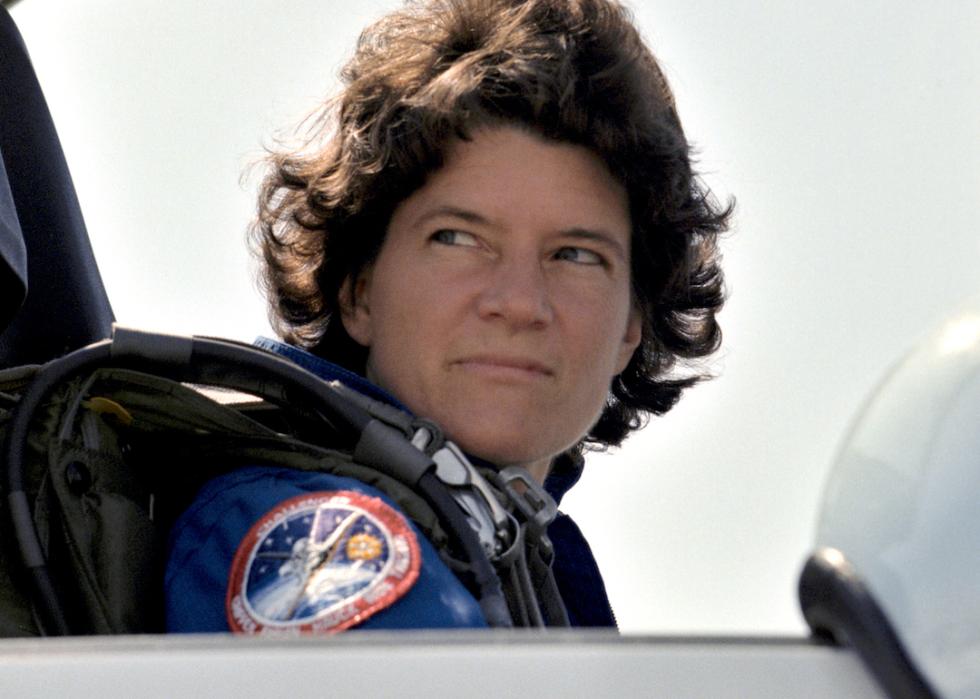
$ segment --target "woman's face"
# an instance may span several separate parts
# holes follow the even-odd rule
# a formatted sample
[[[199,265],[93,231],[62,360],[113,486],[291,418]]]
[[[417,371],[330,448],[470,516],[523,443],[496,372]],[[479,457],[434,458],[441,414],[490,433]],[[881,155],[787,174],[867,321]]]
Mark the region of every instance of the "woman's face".
[[[345,310],[343,320],[350,337],[369,348],[367,376],[396,396],[417,414],[435,420],[454,441],[471,454],[501,465],[522,464],[542,481],[553,457],[578,442],[596,421],[604,406],[612,378],[624,369],[641,338],[641,321],[630,300],[630,219],[627,194],[596,155],[584,147],[553,142],[509,126],[475,131],[472,140],[455,142],[443,166],[394,210],[378,259],[354,284],[354,306]]]

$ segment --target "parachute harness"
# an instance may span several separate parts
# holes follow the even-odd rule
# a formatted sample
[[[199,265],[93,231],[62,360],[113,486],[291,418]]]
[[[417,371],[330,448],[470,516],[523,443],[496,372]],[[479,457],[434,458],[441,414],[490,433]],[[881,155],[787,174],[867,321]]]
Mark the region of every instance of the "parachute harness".
[[[12,528],[31,586],[31,595],[41,631],[55,636],[87,631],[71,627],[48,567],[47,554],[40,542],[27,493],[24,453],[30,423],[41,404],[61,385],[100,369],[113,367],[155,374],[173,381],[230,389],[260,398],[287,411],[300,409],[328,428],[329,447],[349,450],[354,461],[405,484],[429,505],[449,537],[448,549],[439,552],[475,596],[490,626],[568,626],[568,619],[550,567],[554,553],[546,529],[558,512],[555,502],[524,469],[512,466],[499,471],[487,466],[476,466],[433,424],[363,395],[339,383],[326,382],[289,361],[250,346],[226,340],[169,336],[116,327],[111,339],[80,349],[31,372],[31,380],[12,412],[1,457],[5,464],[2,481]],[[96,412],[109,412],[119,419],[126,418],[123,406],[98,404]]]

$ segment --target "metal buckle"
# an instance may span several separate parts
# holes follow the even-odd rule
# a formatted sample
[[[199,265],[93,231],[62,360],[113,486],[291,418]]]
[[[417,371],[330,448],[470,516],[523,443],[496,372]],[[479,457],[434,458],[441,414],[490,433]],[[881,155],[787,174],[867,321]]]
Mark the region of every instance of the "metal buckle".
[[[558,513],[557,503],[544,489],[524,468],[517,466],[510,466],[498,472],[495,483],[507,496],[526,524],[530,539],[538,541],[542,554],[549,560],[553,553],[553,547],[547,535],[547,529]],[[522,484],[522,488],[515,487],[516,482]]]
[[[432,443],[441,436],[424,422],[420,420],[411,443],[428,454],[433,446],[438,446],[430,455],[436,466],[435,476],[449,488],[454,499],[464,512],[471,526],[477,534],[480,542],[490,559],[495,561],[510,548],[516,533],[516,523],[513,518],[499,502],[488,482],[470,462],[457,445],[446,439],[440,446]]]

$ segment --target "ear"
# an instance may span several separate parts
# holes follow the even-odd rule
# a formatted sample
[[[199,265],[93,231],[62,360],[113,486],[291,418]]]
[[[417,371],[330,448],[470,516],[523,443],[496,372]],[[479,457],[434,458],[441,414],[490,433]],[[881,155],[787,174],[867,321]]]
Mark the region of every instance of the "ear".
[[[371,268],[362,272],[354,280],[349,276],[344,280],[338,296],[339,308],[343,325],[349,336],[358,343],[369,348],[373,338],[369,299],[371,282]]]
[[[643,324],[640,309],[632,304],[628,321],[621,344],[616,370],[616,374],[622,373],[625,369],[642,339],[642,330]]]

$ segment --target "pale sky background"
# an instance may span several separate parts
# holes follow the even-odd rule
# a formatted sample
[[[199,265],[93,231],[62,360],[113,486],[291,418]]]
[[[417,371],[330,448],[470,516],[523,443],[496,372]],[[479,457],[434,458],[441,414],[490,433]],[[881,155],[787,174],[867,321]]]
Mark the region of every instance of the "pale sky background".
[[[713,368],[719,378],[690,392],[677,407],[608,456],[592,457],[582,482],[563,503],[591,541],[625,632],[802,633],[796,598],[796,575],[812,547],[821,490],[847,427],[882,374],[951,309],[980,290],[980,18],[976,0],[921,2],[634,0],[628,4],[673,84],[686,131],[697,145],[705,178],[720,198],[737,197],[735,229],[724,242],[730,301],[722,316],[726,343]],[[221,335],[247,340],[269,331],[243,240],[257,183],[239,181],[274,133],[289,128],[337,86],[336,75],[362,26],[399,2],[378,0],[352,2],[245,0],[22,0],[12,12],[25,38],[60,133],[110,299],[119,322],[170,332]]]

